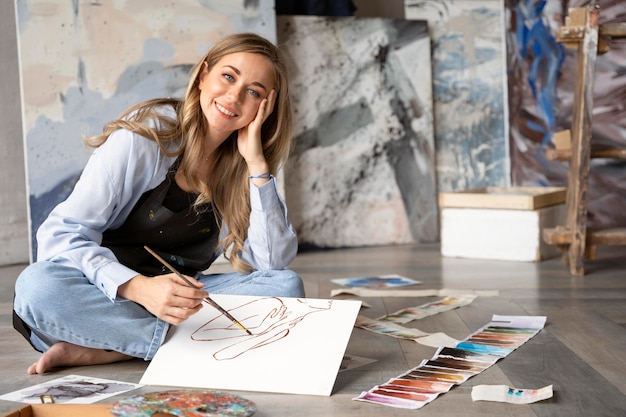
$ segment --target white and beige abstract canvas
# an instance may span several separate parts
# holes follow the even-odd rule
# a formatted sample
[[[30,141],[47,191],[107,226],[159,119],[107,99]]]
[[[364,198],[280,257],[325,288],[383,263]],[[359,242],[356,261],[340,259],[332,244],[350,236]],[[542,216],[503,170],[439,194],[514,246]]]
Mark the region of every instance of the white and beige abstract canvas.
[[[16,5],[25,143],[31,230],[31,237],[53,207],[70,193],[89,155],[82,141],[82,137],[100,133],[103,125],[116,117],[129,106],[149,98],[183,96],[190,69],[218,38],[237,32],[255,32],[275,42],[276,35],[275,26],[274,0],[192,0],[76,1],[17,0]]]

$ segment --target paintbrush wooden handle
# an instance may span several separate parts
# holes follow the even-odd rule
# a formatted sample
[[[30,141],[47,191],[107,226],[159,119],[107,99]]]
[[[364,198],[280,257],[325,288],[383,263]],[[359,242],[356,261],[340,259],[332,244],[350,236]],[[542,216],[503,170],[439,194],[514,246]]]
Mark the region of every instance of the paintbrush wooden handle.
[[[171,265],[164,259],[155,252],[148,247],[144,246],[145,249],[165,266],[173,273],[187,283],[187,285],[193,288],[197,288],[186,277],[179,272]],[[219,311],[228,318],[232,322],[243,330],[250,335],[253,335],[249,330],[238,321],[227,311],[209,297],[207,297],[202,300],[208,303]]]

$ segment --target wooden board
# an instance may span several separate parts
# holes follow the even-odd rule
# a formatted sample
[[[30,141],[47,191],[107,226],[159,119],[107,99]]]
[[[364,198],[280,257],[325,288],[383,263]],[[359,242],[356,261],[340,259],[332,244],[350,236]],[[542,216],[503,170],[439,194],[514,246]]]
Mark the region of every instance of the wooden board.
[[[88,405],[82,404],[34,404],[20,407],[1,416],[2,417],[80,417],[84,416],[97,417],[112,417],[110,410],[112,405],[102,404],[92,404]]]
[[[482,187],[459,192],[439,193],[439,203],[440,207],[472,208],[489,208],[523,210],[535,210],[539,208],[560,204],[565,202],[566,194],[566,188],[562,187]]]

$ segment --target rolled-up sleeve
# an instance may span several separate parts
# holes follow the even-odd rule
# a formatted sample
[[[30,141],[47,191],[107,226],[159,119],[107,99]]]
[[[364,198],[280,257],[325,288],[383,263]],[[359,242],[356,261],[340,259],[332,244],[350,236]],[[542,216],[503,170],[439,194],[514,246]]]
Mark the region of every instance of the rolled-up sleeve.
[[[277,190],[276,181],[273,177],[271,180],[259,187],[250,182],[250,198],[251,208],[250,221],[247,238],[244,244],[244,248],[241,254],[242,259],[258,270],[284,269],[292,262],[296,255],[298,247],[297,236],[288,218],[287,206]]]

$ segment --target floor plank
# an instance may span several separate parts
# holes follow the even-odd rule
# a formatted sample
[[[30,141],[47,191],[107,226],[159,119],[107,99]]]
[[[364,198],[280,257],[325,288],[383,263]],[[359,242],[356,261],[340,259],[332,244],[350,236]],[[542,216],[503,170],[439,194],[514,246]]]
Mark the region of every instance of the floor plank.
[[[552,399],[531,405],[538,417],[576,416],[591,415],[595,417],[613,417],[623,415],[626,408],[626,396],[597,372],[579,356],[553,335],[549,326],[529,342],[503,360],[499,366],[517,388],[538,388],[552,384],[555,395]]]

